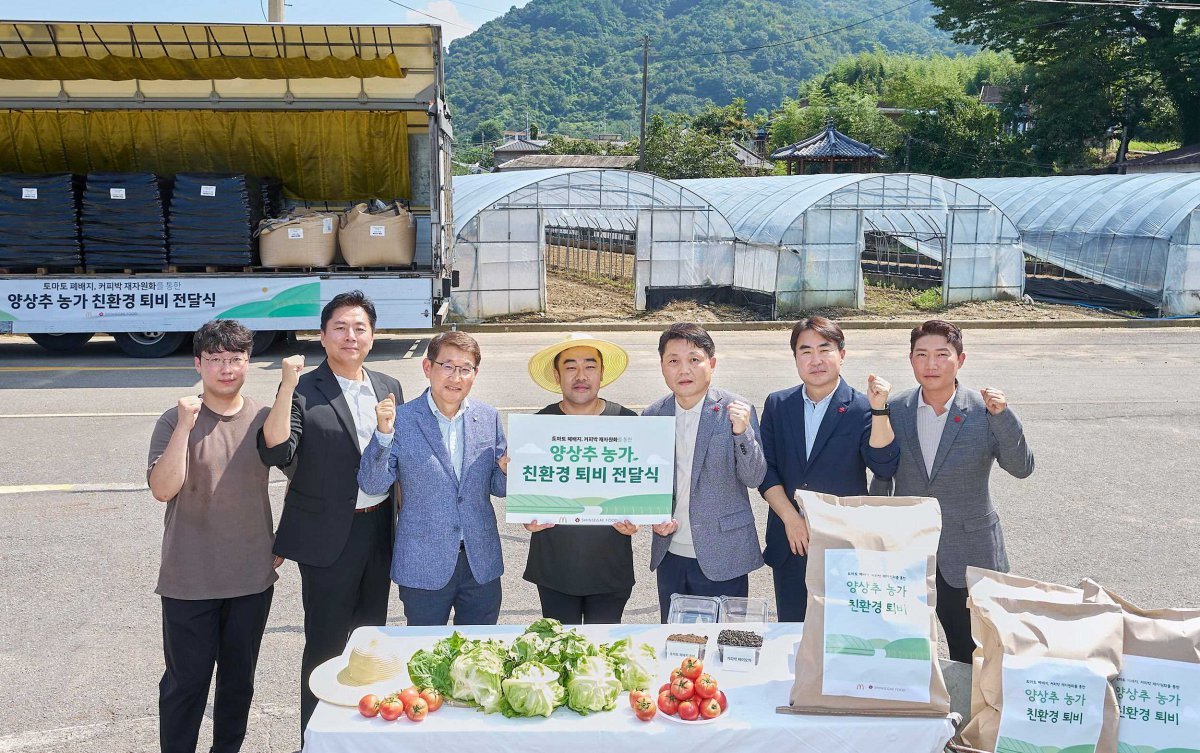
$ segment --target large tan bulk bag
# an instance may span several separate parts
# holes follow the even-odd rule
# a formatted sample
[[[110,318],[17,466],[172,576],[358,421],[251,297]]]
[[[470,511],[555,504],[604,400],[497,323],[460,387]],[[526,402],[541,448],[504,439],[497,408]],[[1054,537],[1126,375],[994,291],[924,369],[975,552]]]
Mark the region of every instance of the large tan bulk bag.
[[[327,267],[333,264],[337,251],[337,215],[333,213],[317,212],[306,212],[262,221],[259,227],[259,250],[262,265],[268,267]]]
[[[968,747],[999,753],[1116,753],[1119,714],[1112,684],[1120,670],[1123,624],[1119,606],[1089,603],[1067,604],[1009,598],[972,596],[972,606],[987,629],[987,642],[981,645],[982,669],[973,675],[973,694],[981,694],[986,706],[963,728],[962,739]]]
[[[339,242],[343,257],[348,265],[365,267],[378,266],[406,266],[412,264],[415,248],[416,224],[412,214],[395,203],[377,211],[370,211],[366,203],[355,205],[342,216],[339,233]]]
[[[790,696],[791,710],[801,712],[917,716],[944,716],[950,712],[949,696],[937,657],[936,608],[936,557],[941,525],[940,507],[936,499],[912,497],[838,497],[797,490],[797,499],[811,528],[806,581],[808,596],[806,620],[796,660],[796,677]]]
[[[1068,604],[1078,604],[1084,602],[1084,590],[990,570],[969,565],[966,571],[966,581],[969,593],[968,606],[972,606],[972,599],[1010,598]],[[973,677],[987,676],[989,672],[1000,673],[1000,666],[996,664],[984,666],[982,646],[996,645],[998,639],[991,631],[991,625],[981,620],[978,609],[971,608],[970,615],[972,636],[977,646],[972,657]],[[971,717],[983,712],[987,704],[980,693],[981,683],[972,682]],[[993,685],[1000,682],[999,676],[987,679],[986,685]]]
[[[1142,753],[1200,753],[1200,609],[1143,609],[1086,579],[1081,585],[1087,601],[1114,602],[1123,609],[1124,627],[1122,670],[1116,681],[1115,688],[1120,714],[1118,741],[1121,750]]]

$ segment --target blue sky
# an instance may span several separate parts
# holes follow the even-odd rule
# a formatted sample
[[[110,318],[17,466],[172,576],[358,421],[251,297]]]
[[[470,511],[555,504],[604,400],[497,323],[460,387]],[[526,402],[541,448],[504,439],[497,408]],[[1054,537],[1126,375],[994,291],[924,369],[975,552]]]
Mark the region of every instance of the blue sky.
[[[44,0],[34,3],[21,3],[16,0],[0,0],[0,20],[17,20],[220,22],[242,23],[263,22],[267,0]],[[499,16],[512,7],[525,5],[529,0],[355,0],[351,2],[331,2],[327,0],[286,0],[285,21],[297,23],[440,23],[430,15],[442,20],[444,39],[448,42],[469,33],[483,23]]]

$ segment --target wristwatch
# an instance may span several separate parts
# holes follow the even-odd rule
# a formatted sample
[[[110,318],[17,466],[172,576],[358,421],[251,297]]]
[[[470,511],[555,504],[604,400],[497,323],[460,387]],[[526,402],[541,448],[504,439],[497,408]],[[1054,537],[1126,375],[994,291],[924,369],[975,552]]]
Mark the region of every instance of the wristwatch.
[[[881,409],[871,408],[871,414],[874,416],[890,416],[891,412],[890,410],[890,406],[886,406]]]

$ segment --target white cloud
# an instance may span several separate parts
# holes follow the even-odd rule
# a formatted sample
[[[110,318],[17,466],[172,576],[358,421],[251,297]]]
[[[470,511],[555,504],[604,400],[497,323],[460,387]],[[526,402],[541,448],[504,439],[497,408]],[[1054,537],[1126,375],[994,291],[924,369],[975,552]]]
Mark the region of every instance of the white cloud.
[[[469,34],[479,27],[475,24],[470,22],[463,16],[456,5],[449,0],[434,0],[423,5],[413,5],[428,15],[409,10],[406,14],[406,22],[416,24],[429,24],[442,25],[443,45],[448,46],[451,41]],[[429,16],[433,16],[447,23],[440,23]]]

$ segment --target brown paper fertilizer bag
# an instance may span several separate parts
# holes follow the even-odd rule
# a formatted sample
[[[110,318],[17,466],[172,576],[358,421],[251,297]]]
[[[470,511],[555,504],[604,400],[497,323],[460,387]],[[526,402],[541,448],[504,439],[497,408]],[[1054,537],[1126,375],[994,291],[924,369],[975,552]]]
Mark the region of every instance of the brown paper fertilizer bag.
[[[1200,753],[1200,609],[1141,609],[1088,579],[1081,584],[1086,601],[1114,602],[1124,610],[1124,635],[1122,668],[1115,687],[1120,714],[1118,741],[1120,753]]]
[[[974,692],[982,696],[985,707],[973,716],[962,732],[963,741],[972,748],[999,753],[1117,753],[1118,708],[1112,683],[1120,670],[1123,624],[1119,606],[1089,603],[1067,604],[999,597],[989,598],[973,593],[971,603],[985,629],[986,644],[975,635],[983,659],[972,679]]]
[[[807,616],[796,660],[795,680],[790,696],[790,710],[801,713],[921,716],[946,716],[949,712],[949,696],[937,657],[935,563],[941,523],[940,507],[936,499],[907,497],[838,497],[799,491],[796,496],[811,529],[806,579],[808,590]]]
[[[1080,589],[971,566],[966,570],[966,581],[969,592],[968,607],[971,603],[970,598],[990,599],[1000,597],[1069,604],[1084,602],[1084,591]],[[991,631],[990,625],[980,620],[978,609],[970,609],[971,632],[977,646],[974,652],[972,664],[973,676],[998,668],[983,669],[983,655],[982,646],[996,644],[998,640]],[[987,705],[980,692],[981,685],[972,682],[971,717],[981,713]]]

